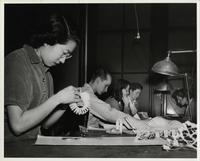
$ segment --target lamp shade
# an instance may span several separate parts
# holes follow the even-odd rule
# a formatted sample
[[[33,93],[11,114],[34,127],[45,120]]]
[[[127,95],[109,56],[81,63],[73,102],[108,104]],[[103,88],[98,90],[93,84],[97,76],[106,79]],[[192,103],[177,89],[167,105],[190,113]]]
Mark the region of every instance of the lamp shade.
[[[152,70],[153,72],[165,75],[173,76],[178,75],[178,69],[176,65],[170,60],[169,55],[168,57],[161,61],[160,61],[155,64],[154,65],[152,68]]]

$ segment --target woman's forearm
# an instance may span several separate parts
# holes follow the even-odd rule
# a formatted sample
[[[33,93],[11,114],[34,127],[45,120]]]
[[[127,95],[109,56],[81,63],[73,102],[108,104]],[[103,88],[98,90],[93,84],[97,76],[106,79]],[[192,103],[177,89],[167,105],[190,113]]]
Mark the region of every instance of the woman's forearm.
[[[11,127],[15,133],[15,134],[19,135],[24,132],[39,124],[45,118],[50,114],[59,103],[55,97],[53,96],[46,101],[42,104],[36,107],[26,111],[22,111],[20,107],[15,105],[11,105],[7,107],[8,109],[8,113],[9,121],[11,125]],[[13,107],[14,106],[16,107]]]

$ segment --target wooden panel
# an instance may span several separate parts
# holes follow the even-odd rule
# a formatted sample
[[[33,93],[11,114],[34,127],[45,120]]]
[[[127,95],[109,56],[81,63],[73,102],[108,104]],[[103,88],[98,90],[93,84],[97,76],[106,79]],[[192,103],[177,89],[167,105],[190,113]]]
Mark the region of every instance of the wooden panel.
[[[170,31],[169,34],[168,39],[168,43],[169,49],[188,49],[186,50],[196,49],[196,32],[195,30],[193,31],[177,30],[179,31]]]
[[[98,35],[97,36],[97,53],[92,53],[95,54],[96,54],[96,62],[99,66],[100,65],[107,67],[110,71],[115,72],[120,72],[121,70],[121,34],[100,34]]]
[[[169,5],[169,26],[184,27],[196,26],[196,4],[192,3],[194,4],[174,4]]]
[[[121,75],[119,74],[112,74],[112,83],[114,80],[121,79]]]
[[[138,20],[139,28],[150,28],[151,22],[151,5],[149,4],[136,4],[136,9],[138,17]],[[125,12],[125,24],[126,28],[130,28],[135,29],[137,28],[136,18],[135,9],[135,5],[133,4],[126,4],[125,7],[126,5]]]
[[[134,38],[135,34],[132,34],[128,33],[125,35],[124,48],[124,63],[123,61],[124,67],[124,72],[147,72],[149,69],[149,65],[150,47],[150,33],[148,32],[143,32],[145,33],[141,33],[141,39],[138,40]]]
[[[121,4],[102,4],[98,5],[97,15],[98,27],[98,28],[103,29],[120,29],[122,26],[122,10],[123,8]]]

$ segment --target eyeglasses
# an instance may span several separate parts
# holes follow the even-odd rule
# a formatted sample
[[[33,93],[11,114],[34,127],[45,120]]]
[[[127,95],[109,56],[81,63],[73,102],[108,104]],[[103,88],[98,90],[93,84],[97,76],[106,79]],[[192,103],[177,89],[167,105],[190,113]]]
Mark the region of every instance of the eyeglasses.
[[[72,57],[72,52],[68,50],[66,51],[68,52],[64,52],[64,57],[65,55],[66,59],[68,59]]]

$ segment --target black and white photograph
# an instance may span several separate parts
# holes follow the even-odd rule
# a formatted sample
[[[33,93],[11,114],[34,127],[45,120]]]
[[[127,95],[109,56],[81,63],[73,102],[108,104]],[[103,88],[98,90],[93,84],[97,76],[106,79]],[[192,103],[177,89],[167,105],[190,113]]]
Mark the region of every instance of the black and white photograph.
[[[199,95],[198,91],[199,85],[198,75],[199,69],[198,57],[199,41],[199,1],[178,1],[161,1],[97,2],[73,1],[51,2],[30,2],[16,3],[12,1],[8,3],[4,2],[1,6],[1,34],[2,60],[0,73],[2,77],[1,97],[2,103],[1,114],[2,132],[0,140],[2,151],[1,159],[38,158],[63,158],[67,159],[100,158],[109,159],[113,158],[134,159],[148,158],[173,159],[184,159],[197,160],[199,143],[198,138],[199,116],[198,102]]]

